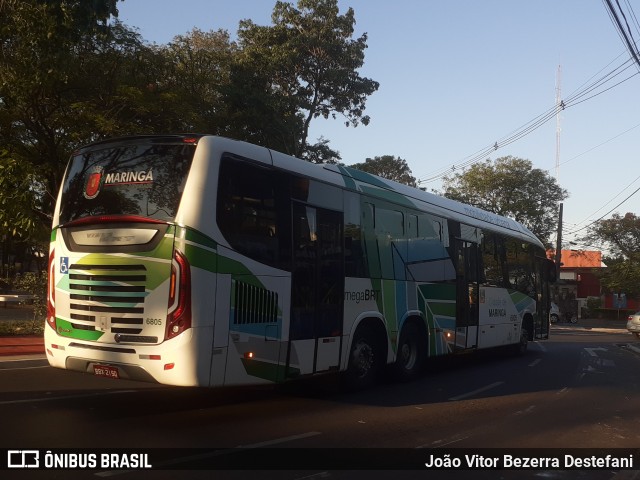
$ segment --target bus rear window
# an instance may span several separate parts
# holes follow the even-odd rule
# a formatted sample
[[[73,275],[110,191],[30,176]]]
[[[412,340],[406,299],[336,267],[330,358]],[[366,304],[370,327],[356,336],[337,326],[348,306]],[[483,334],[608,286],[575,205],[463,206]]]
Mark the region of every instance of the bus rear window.
[[[63,186],[59,223],[63,224],[86,217],[105,215],[134,215],[162,221],[172,221],[175,217],[196,147],[192,144],[178,143],[161,143],[149,141],[142,142],[138,141],[98,145],[94,148],[90,147],[82,150],[72,158]]]

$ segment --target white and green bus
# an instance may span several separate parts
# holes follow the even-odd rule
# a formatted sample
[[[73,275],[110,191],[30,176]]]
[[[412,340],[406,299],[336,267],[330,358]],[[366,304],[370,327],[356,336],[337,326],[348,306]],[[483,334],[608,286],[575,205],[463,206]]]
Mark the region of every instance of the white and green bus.
[[[48,305],[45,335],[46,356],[52,366],[108,377],[189,386],[221,386],[280,382],[326,372],[341,372],[347,385],[358,388],[370,385],[387,366],[401,379],[414,378],[429,358],[497,347],[525,350],[528,340],[548,337],[550,270],[543,245],[529,230],[512,220],[343,166],[313,164],[261,147],[216,136],[198,135],[128,137],[90,144],[74,153],[67,168],[55,209],[50,247]]]

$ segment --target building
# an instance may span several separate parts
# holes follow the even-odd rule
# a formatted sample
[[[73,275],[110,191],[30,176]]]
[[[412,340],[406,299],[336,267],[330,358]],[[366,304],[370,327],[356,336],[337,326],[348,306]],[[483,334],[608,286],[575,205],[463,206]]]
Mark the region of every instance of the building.
[[[596,270],[607,267],[602,261],[602,253],[598,251],[574,250],[562,250],[560,274],[558,281],[553,288],[552,299],[558,306],[562,316],[575,316],[580,319],[583,307],[586,307],[588,297],[596,297],[601,298],[602,294],[600,282]],[[549,254],[553,256],[555,252],[550,250]]]

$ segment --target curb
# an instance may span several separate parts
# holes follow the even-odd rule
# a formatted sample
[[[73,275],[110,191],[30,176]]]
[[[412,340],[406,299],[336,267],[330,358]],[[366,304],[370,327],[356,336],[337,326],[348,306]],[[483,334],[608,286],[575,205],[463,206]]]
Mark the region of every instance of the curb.
[[[9,356],[27,354],[45,354],[44,339],[42,336],[9,336],[7,337],[0,337],[0,356]]]

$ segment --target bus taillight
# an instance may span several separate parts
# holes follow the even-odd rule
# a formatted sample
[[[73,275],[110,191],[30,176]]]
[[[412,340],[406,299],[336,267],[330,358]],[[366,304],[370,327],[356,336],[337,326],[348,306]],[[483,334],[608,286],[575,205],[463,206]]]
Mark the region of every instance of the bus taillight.
[[[184,255],[179,251],[175,249],[171,270],[167,322],[165,338],[170,339],[178,335],[187,329],[191,327],[191,295],[190,286],[191,280],[189,263]]]
[[[52,251],[49,258],[48,272],[47,291],[47,324],[56,331],[55,303],[55,251]]]

